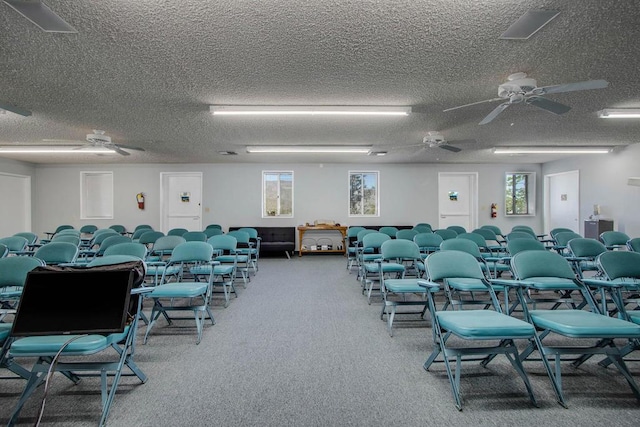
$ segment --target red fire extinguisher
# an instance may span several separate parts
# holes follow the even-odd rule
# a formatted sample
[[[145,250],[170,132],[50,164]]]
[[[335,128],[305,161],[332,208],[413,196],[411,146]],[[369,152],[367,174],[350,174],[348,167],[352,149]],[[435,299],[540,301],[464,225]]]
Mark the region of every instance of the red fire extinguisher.
[[[497,205],[496,203],[492,203],[491,205],[490,212],[491,218],[496,218],[497,216]]]
[[[138,193],[136,196],[138,207],[140,210],[144,210],[145,206],[144,194],[142,193]]]

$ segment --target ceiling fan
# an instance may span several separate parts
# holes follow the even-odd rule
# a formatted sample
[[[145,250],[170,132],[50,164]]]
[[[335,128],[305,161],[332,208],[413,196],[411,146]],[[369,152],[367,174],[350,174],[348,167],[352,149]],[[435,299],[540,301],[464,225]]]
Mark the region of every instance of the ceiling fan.
[[[413,147],[430,148],[440,148],[448,151],[455,152],[459,152],[463,149],[449,144],[466,143],[474,143],[477,141],[473,139],[465,140],[446,140],[442,134],[436,131],[429,131],[423,138],[421,143],[413,144],[405,146],[398,148],[409,148]]]
[[[114,151],[119,154],[125,156],[126,156],[131,154],[123,149],[141,151],[145,151],[143,148],[113,143],[110,136],[106,135],[104,130],[93,130],[93,133],[87,134],[86,137],[86,141],[53,139],[44,139],[43,142],[48,143],[54,143],[58,145],[73,145],[78,147],[73,149],[80,150],[90,147],[99,147]],[[77,146],[78,144],[83,144],[79,146]]]
[[[518,72],[508,76],[507,82],[498,86],[498,98],[489,99],[442,110],[446,112],[483,103],[498,101],[506,101],[499,105],[478,124],[483,125],[489,123],[499,115],[504,110],[511,105],[522,103],[532,105],[557,115],[563,114],[569,111],[571,107],[543,97],[542,95],[566,92],[606,88],[609,83],[604,80],[594,80],[549,86],[538,87],[536,80],[528,77],[526,73],[522,72]]]

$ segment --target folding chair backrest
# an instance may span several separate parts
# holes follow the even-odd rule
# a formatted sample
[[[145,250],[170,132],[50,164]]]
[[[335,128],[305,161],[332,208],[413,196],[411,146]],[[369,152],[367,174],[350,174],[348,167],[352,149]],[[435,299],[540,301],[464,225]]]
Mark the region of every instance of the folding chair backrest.
[[[218,235],[224,234],[224,232],[219,228],[206,228],[204,231],[204,232],[208,239],[209,238]]]
[[[413,241],[413,239],[418,233],[417,231],[410,229],[402,229],[397,231],[395,238],[397,239],[401,239]]]
[[[172,236],[166,235],[168,236],[162,236],[157,239],[154,244],[152,250],[155,251],[171,251],[177,246],[187,241],[181,236]],[[142,236],[146,236],[146,232],[145,234]]]
[[[237,245],[237,239],[232,235],[224,234],[221,234],[210,237],[206,242],[212,246],[214,250],[221,250],[226,254],[235,252]]]
[[[28,272],[39,266],[45,265],[43,261],[34,257],[26,257],[20,256],[18,257],[10,257],[0,258],[0,290],[4,287],[19,287],[23,286]]]
[[[579,234],[572,231],[567,231],[563,232],[560,232],[556,234],[555,239],[557,245],[560,246],[567,246],[568,242],[573,239],[583,237],[579,235]]]
[[[440,245],[443,241],[443,238],[438,234],[431,232],[427,233],[419,233],[414,237],[414,241],[422,251],[432,251],[439,250]]]
[[[549,235],[554,239],[557,234],[563,232],[575,232],[571,229],[567,228],[555,228],[551,230],[550,229]]]
[[[106,231],[101,231],[94,233],[93,238],[90,243],[90,247],[99,246],[101,245],[103,241],[109,237],[116,236],[121,236],[114,230],[110,229],[106,229],[104,230]]]
[[[145,260],[148,250],[144,244],[131,242],[125,242],[123,243],[119,243],[112,245],[105,249],[103,256],[122,255],[132,256]]]
[[[410,260],[421,259],[419,248],[413,241],[404,239],[396,239],[394,240],[387,240],[382,243],[380,250],[383,259],[388,260]]]
[[[517,225],[513,226],[511,231],[523,231],[528,232],[534,235],[535,235],[535,232],[532,227],[524,225]]]
[[[69,229],[64,229],[57,233],[56,234],[54,237],[56,236],[65,235],[71,235],[80,236],[81,234],[82,233],[78,230],[71,228],[67,228]]]
[[[79,231],[82,234],[92,235],[98,229],[96,225],[89,224],[81,227]]]
[[[254,240],[258,238],[258,233],[257,229],[249,227],[243,227],[238,230],[243,231],[248,232],[250,240]]]
[[[365,230],[365,228],[360,226],[352,226],[354,227],[349,227],[347,230],[347,238],[351,239],[355,239],[360,231]]]
[[[207,237],[206,233],[197,231],[190,231],[185,233],[181,236],[187,241],[197,241],[206,242],[207,238]]]
[[[474,234],[477,234],[483,237],[485,241],[493,241],[498,242],[498,238],[496,234],[491,229],[485,228],[477,228],[479,229],[475,229],[471,232]]]
[[[37,249],[33,256],[42,260],[48,265],[53,265],[63,263],[74,263],[79,252],[77,244],[56,240],[46,244]]]
[[[440,235],[443,239],[444,240],[452,239],[456,238],[458,234],[455,230],[445,229],[439,229],[432,231],[436,234]]]
[[[71,234],[57,234],[52,238],[51,242],[64,242],[74,244],[75,246],[79,246],[81,241],[81,237]]]
[[[465,252],[454,250],[448,250],[431,253],[426,259],[425,262],[428,278],[433,281],[438,281],[448,278],[463,278],[484,279],[485,277],[477,260],[473,255]]]
[[[372,249],[377,252],[378,252],[381,247],[383,243],[391,239],[391,237],[387,234],[378,232],[374,232],[365,235],[362,240],[362,247],[365,249]]]
[[[458,235],[460,234],[467,233],[467,231],[464,227],[456,225],[451,225],[453,226],[448,226],[447,229],[455,231]]]
[[[145,224],[139,224],[141,225],[137,225],[134,229],[134,232],[142,229],[151,230],[153,230],[153,228],[151,225]]]
[[[160,237],[164,237],[165,236],[163,232],[157,231],[148,231],[144,233],[143,233],[138,240],[138,242],[146,245],[150,244],[154,244]]]
[[[71,225],[65,224],[61,225],[59,225],[56,229],[54,233],[55,234],[59,233],[64,230],[69,229],[73,229],[75,228]]]
[[[433,231],[430,225],[426,224],[417,224],[411,229],[419,233],[432,233]]]
[[[9,252],[19,252],[25,250],[28,243],[27,239],[21,236],[11,236],[9,237],[1,238],[0,243],[4,245],[8,248]]]
[[[97,252],[98,255],[102,256],[105,250],[111,246],[122,243],[131,243],[131,238],[126,236],[118,235],[108,235],[102,242]]]
[[[366,235],[373,233],[375,233],[378,231],[371,229],[363,229],[365,230],[360,230],[357,234],[357,241],[361,243]]]
[[[608,251],[604,244],[599,241],[595,239],[589,238],[575,238],[570,240],[567,244],[567,246],[571,252],[575,257],[595,257],[602,253]]]
[[[482,258],[482,255],[477,244],[473,241],[468,239],[458,239],[456,238],[443,241],[440,246],[440,251],[449,250],[453,250],[465,252],[475,257],[477,262],[478,258]]]
[[[612,280],[623,278],[629,278],[640,279],[640,253],[627,251],[607,251],[600,254],[597,259],[597,262],[600,269],[605,275],[607,279]]]
[[[538,250],[547,251],[543,243],[537,240],[528,238],[523,238],[521,239],[508,240],[507,245],[507,250],[511,256],[513,256],[518,253],[527,250]]]
[[[487,243],[484,237],[477,233],[461,233],[455,238],[458,239],[464,239],[473,241],[479,248],[485,248],[487,247]]]
[[[222,229],[222,226],[218,224],[208,224],[205,229]]]
[[[526,250],[518,253],[512,257],[511,264],[514,272],[518,279],[523,280],[534,277],[550,277],[571,279],[575,279],[575,273],[566,258],[556,252],[535,250]]]
[[[184,228],[175,228],[173,229],[172,229],[167,232],[167,236],[181,236],[185,233],[189,231],[188,230]]]
[[[9,251],[7,246],[3,244],[0,244],[0,258],[2,258],[6,257]]]
[[[380,227],[379,232],[382,233],[389,235],[391,238],[395,238],[397,231],[398,233],[398,228],[393,226],[382,226],[384,227]]]
[[[132,240],[138,240],[142,235],[143,234],[152,230],[146,228],[143,228],[135,230],[131,236]]]
[[[506,236],[505,237],[508,242],[513,240],[520,239],[528,239],[537,240],[536,236],[531,234],[531,233],[523,231],[512,231]]]
[[[494,225],[483,225],[479,228],[486,229],[488,229],[492,231],[497,235],[495,236],[503,236],[503,234],[500,228]]]
[[[626,242],[631,239],[627,234],[617,231],[607,231],[600,234],[600,240],[608,247],[615,246],[619,246],[626,245]]]
[[[120,234],[124,234],[126,231],[126,227],[122,225],[111,225],[109,228],[115,231]]]
[[[31,245],[35,244],[38,238],[37,234],[30,232],[20,232],[13,235],[16,236],[20,236],[26,238],[28,242],[29,243],[26,244]]]
[[[212,260],[214,249],[209,243],[205,242],[190,241],[182,243],[175,247],[170,258],[170,262],[204,262]]]
[[[636,252],[640,252],[640,238],[633,238],[627,241],[627,249],[630,251]]]
[[[236,238],[239,248],[243,245],[248,245],[250,241],[250,238],[249,233],[245,232],[247,231],[237,230],[233,230],[226,234],[232,236]]]

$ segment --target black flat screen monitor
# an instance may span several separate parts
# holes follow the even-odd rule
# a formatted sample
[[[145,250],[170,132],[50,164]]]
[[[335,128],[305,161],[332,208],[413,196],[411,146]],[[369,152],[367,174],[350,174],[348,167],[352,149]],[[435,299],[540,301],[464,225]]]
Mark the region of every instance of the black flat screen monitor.
[[[125,328],[134,273],[134,271],[33,271],[28,274],[13,323],[11,334],[15,337],[72,334],[100,334],[121,333]]]

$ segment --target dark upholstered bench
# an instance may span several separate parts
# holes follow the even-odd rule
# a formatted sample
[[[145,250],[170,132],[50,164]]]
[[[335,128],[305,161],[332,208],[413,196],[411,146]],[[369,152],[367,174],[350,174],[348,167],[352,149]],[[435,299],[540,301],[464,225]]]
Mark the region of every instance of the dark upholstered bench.
[[[261,240],[260,245],[260,257],[279,256],[285,255],[288,257],[295,251],[296,239],[295,227],[259,227],[243,226],[256,229]],[[229,231],[241,228],[243,227],[229,227]]]

